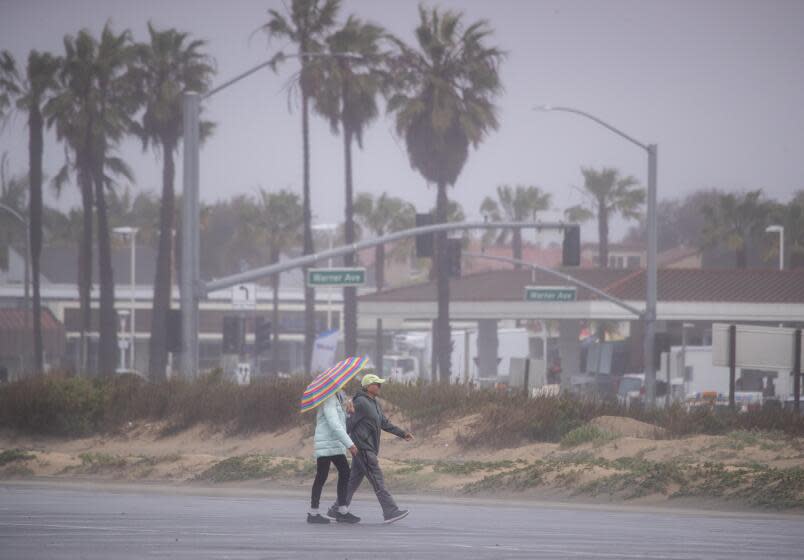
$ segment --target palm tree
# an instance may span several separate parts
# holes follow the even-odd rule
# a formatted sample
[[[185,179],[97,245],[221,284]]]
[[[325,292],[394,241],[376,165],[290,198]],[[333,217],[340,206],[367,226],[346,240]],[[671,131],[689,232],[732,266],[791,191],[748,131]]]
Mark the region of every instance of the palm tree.
[[[355,200],[354,211],[361,230],[366,230],[376,237],[414,227],[415,223],[415,206],[401,198],[390,196],[385,192],[376,197],[368,193],[359,193]],[[375,284],[378,292],[382,291],[385,283],[384,276],[386,256],[386,250],[385,245],[376,245],[375,250]]]
[[[252,211],[243,216],[241,234],[251,240],[259,239],[259,243],[267,247],[270,264],[278,263],[282,254],[299,245],[301,241],[301,227],[303,223],[303,214],[299,196],[295,193],[285,190],[270,192],[260,189],[256,204],[251,207]],[[280,274],[274,274],[271,278],[273,299],[272,318],[272,339],[271,353],[273,374],[278,373],[280,352],[279,345],[279,298]]]
[[[21,92],[20,85],[20,78],[15,59],[10,52],[4,50],[0,52],[0,131],[5,124],[11,114],[17,99]],[[6,184],[5,175],[7,160],[7,154],[4,152],[0,161],[0,173],[2,181],[0,184],[1,189],[0,194],[5,198],[7,185]],[[0,247],[0,260],[4,262],[7,258],[6,246]],[[0,234],[4,233],[0,230]]]
[[[48,53],[40,53],[34,50],[29,55],[26,73],[26,83],[22,89],[23,93],[17,103],[18,107],[28,112],[29,144],[29,185],[30,189],[28,217],[29,227],[29,236],[33,294],[33,321],[34,363],[36,372],[42,372],[44,364],[41,319],[40,268],[43,231],[43,195],[42,188],[43,174],[42,165],[44,145],[43,139],[45,123],[42,110],[48,98],[56,89],[56,76],[61,64],[60,59]]]
[[[493,221],[512,221],[519,222],[529,220],[535,221],[539,212],[548,210],[550,206],[551,195],[534,186],[518,185],[514,188],[509,185],[499,185],[497,189],[497,200],[487,196],[482,202],[480,209],[481,213]],[[493,239],[496,244],[506,244],[510,230],[504,229],[498,232],[491,230],[487,231],[483,238],[485,243]],[[513,259],[522,260],[522,231],[518,228],[513,231]],[[520,269],[521,265],[515,263],[515,269]]]
[[[100,297],[99,348],[99,374],[104,375],[114,373],[118,348],[114,288],[114,274],[111,258],[110,230],[104,189],[113,187],[113,181],[107,174],[107,170],[132,180],[131,172],[121,159],[110,155],[113,149],[131,129],[134,115],[140,104],[139,96],[135,89],[131,72],[134,52],[131,40],[131,32],[127,30],[115,35],[108,23],[103,28],[98,46],[95,66],[97,126],[93,132],[94,148],[92,152],[96,207]]]
[[[29,182],[27,177],[20,175],[8,175],[8,156],[4,152],[0,158],[0,204],[10,208],[22,216],[26,216],[26,193],[29,189]],[[25,244],[17,242],[12,243],[12,240],[25,240],[20,234],[22,224],[16,220],[9,217],[5,211],[0,210],[0,250],[0,263],[8,262],[9,250],[12,245],[21,251]]]
[[[715,204],[708,204],[701,209],[706,219],[703,233],[704,245],[709,247],[719,244],[724,244],[735,252],[736,266],[740,268],[747,268],[748,260],[748,246],[751,238],[759,235],[765,228],[771,208],[767,201],[763,199],[762,189],[741,194],[727,193],[720,193]]]
[[[329,119],[334,134],[341,129],[343,133],[345,171],[345,207],[344,242],[348,245],[354,243],[355,237],[352,160],[352,145],[355,140],[362,149],[363,131],[379,114],[377,98],[387,80],[387,75],[381,68],[384,57],[380,43],[384,35],[382,27],[363,22],[351,15],[344,26],[327,38],[329,53],[333,55],[325,64],[324,82],[315,99],[315,109]],[[356,287],[344,287],[344,347],[347,357],[357,353],[357,310]],[[350,267],[355,265],[355,254],[349,254],[344,257],[345,266]],[[348,59],[342,56],[347,53],[357,55],[360,59]]]
[[[145,109],[141,123],[135,124],[134,133],[141,139],[143,149],[153,146],[160,149],[162,158],[162,191],[159,224],[159,236],[152,311],[149,350],[149,373],[153,380],[164,379],[167,362],[167,328],[172,289],[171,270],[175,207],[174,179],[175,175],[174,156],[183,133],[182,94],[186,91],[204,92],[209,89],[214,67],[211,59],[200,51],[206,44],[200,40],[190,40],[189,34],[172,29],[159,31],[149,22],[148,27],[150,42],[137,45],[137,77],[144,96]],[[211,129],[208,122],[201,130]]]
[[[97,209],[100,294],[99,355],[99,373],[106,374],[113,372],[117,350],[113,270],[111,264],[111,245],[104,189],[114,185],[113,176],[120,175],[132,181],[131,169],[114,152],[115,146],[131,128],[132,116],[139,105],[129,71],[132,54],[129,31],[116,35],[107,23],[98,42],[87,30],[82,30],[75,37],[67,35],[64,40],[66,54],[59,75],[59,84],[57,94],[45,104],[48,123],[55,123],[58,140],[65,141],[74,156],[70,157],[53,180],[58,189],[69,179],[71,167],[75,169],[81,193],[83,209],[82,239],[79,252],[79,291],[81,302],[81,369],[87,366],[87,334],[91,321],[90,298],[92,271],[93,207]]]
[[[599,171],[590,167],[581,169],[584,179],[584,189],[583,193],[587,198],[584,204],[571,207],[564,212],[570,221],[585,221],[596,216],[598,225],[599,263],[600,268],[608,268],[609,228],[609,223],[612,216],[618,213],[628,219],[638,219],[640,215],[640,207],[645,203],[645,190],[638,187],[638,181],[633,176],[621,177],[618,170],[611,168],[603,168]]]
[[[354,212],[361,228],[370,231],[376,238],[393,232],[411,228],[415,226],[415,207],[410,203],[400,198],[389,196],[385,192],[376,198],[368,193],[359,193],[354,204]],[[377,292],[382,291],[385,281],[385,273],[386,251],[385,244],[375,246],[375,283]],[[376,350],[375,364],[382,374],[383,349],[382,344],[382,319],[377,319],[375,344]]]
[[[133,195],[130,185],[124,189],[112,190],[107,193],[107,197],[110,227],[114,228],[122,226],[133,226],[137,228],[137,242],[143,245],[158,248],[158,241],[160,214],[160,200],[157,194],[147,191],[140,191]],[[128,248],[129,242],[122,239],[117,239],[118,243],[112,245]]]
[[[498,127],[494,98],[503,90],[499,78],[499,64],[505,55],[499,49],[486,45],[492,31],[487,21],[482,20],[464,27],[461,13],[420,8],[420,23],[416,30],[418,50],[409,47],[399,40],[395,40],[400,54],[393,63],[392,71],[398,78],[397,91],[388,102],[388,110],[396,114],[396,130],[404,136],[411,166],[420,172],[426,180],[437,185],[436,224],[447,220],[447,187],[455,184],[468,156],[469,145],[476,147],[490,132]],[[438,346],[440,376],[442,381],[449,382],[451,367],[449,309],[449,283],[446,259],[446,233],[435,235],[435,265],[437,269],[438,313],[436,339]]]
[[[300,91],[301,99],[303,154],[303,254],[313,254],[312,220],[310,190],[309,102],[319,90],[323,72],[322,67],[318,60],[307,55],[311,53],[320,53],[324,51],[324,39],[335,24],[335,19],[340,6],[340,0],[292,0],[286,15],[272,9],[268,11],[270,19],[262,28],[271,38],[289,41],[297,47],[301,62],[301,70],[295,78],[295,84]],[[304,361],[306,371],[310,371],[313,347],[315,339],[314,302],[314,289],[308,286],[305,290],[305,328]],[[280,52],[275,59],[277,63],[284,59]],[[307,266],[303,270],[306,278]]]
[[[19,74],[17,69],[15,60],[9,51],[4,50],[0,52],[0,125],[4,124],[14,106],[15,100],[21,92],[20,87]]]
[[[80,349],[79,370],[86,371],[88,363],[88,343],[87,334],[91,327],[91,316],[90,297],[92,277],[93,203],[91,152],[92,129],[94,125],[94,111],[91,106],[90,95],[94,87],[93,66],[96,53],[96,41],[85,29],[74,36],[64,37],[65,57],[58,76],[59,81],[57,94],[45,104],[45,111],[49,125],[55,125],[57,138],[69,147],[69,151],[65,151],[66,161],[53,180],[58,193],[68,180],[71,170],[75,171],[82,202],[82,220],[81,241],[79,247],[79,263],[78,280],[80,307]]]

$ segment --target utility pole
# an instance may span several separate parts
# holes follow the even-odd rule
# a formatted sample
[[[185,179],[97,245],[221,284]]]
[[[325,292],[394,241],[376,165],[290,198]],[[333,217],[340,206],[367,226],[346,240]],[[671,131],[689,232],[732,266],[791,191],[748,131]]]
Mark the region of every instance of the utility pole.
[[[181,269],[182,273],[180,293],[182,316],[182,333],[183,349],[181,361],[181,373],[186,380],[198,375],[198,284],[200,280],[199,219],[199,118],[201,95],[196,92],[186,92],[183,97],[183,135],[184,146],[182,206],[182,250]]]

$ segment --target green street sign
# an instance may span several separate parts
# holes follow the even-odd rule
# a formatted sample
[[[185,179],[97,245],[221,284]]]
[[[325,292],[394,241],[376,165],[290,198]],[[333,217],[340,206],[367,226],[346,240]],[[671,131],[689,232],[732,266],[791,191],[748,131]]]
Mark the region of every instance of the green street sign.
[[[525,293],[525,301],[553,302],[570,302],[577,300],[577,292],[576,288],[571,286],[559,287],[526,286]]]
[[[359,286],[365,284],[366,268],[318,268],[308,270],[307,281],[307,286]]]

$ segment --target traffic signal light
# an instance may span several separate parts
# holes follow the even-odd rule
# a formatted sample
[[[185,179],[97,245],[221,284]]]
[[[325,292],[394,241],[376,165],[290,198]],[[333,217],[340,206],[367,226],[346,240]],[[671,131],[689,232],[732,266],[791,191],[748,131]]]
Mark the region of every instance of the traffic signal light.
[[[271,347],[272,323],[266,319],[259,317],[255,319],[255,354],[259,355],[259,354],[269,351]]]
[[[234,316],[223,316],[223,345],[222,352],[225,354],[242,354],[245,343],[245,331],[243,321],[240,317]]]
[[[564,228],[564,233],[562,257],[562,266],[567,267],[574,267],[580,265],[581,248],[580,243],[580,226],[576,225],[571,225]]]
[[[419,258],[433,258],[434,233],[416,235],[416,256]],[[425,214],[421,214],[417,213],[415,223],[416,227],[428,226],[433,224],[433,215],[429,213]]]
[[[450,277],[461,277],[461,262],[462,240],[458,238],[447,238],[447,254],[448,272]]]

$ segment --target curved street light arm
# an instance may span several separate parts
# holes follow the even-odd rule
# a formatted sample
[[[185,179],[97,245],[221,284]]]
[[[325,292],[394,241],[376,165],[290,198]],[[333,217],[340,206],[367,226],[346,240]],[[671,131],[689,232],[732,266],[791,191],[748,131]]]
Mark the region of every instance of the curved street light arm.
[[[560,111],[578,114],[592,120],[611,131],[649,152],[650,152],[650,147],[604,121],[584,111],[568,107],[558,106],[551,106],[546,105],[534,107],[535,110],[548,112],[551,111]]]
[[[279,59],[279,54],[270,59],[242,73],[218,86],[203,94],[200,98],[206,99],[226,88],[266,67],[276,64]],[[281,59],[298,58],[318,57],[329,58],[341,58],[357,60],[363,58],[358,55],[350,53],[295,53],[297,54],[281,55]]]

